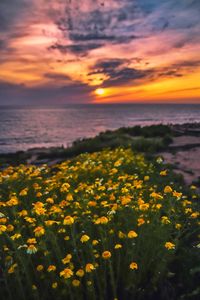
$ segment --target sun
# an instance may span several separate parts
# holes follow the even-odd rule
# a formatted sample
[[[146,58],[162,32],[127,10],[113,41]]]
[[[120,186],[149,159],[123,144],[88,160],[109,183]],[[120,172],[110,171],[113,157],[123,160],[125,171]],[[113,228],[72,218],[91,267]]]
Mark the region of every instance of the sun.
[[[101,88],[99,88],[95,90],[95,93],[100,96],[104,95],[105,93],[105,89]]]

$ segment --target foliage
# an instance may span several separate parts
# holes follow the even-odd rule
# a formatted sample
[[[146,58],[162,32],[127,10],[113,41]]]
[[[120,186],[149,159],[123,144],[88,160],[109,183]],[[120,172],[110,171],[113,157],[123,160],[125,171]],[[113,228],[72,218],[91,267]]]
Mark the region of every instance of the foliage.
[[[134,153],[131,149],[119,148],[113,151],[107,150],[91,154],[82,154],[76,158],[51,167],[45,165],[41,167],[23,165],[8,168],[0,173],[0,263],[1,269],[0,286],[1,300],[22,299],[68,299],[72,300],[91,299],[109,300],[116,299],[164,299],[194,299],[198,297],[197,280],[198,270],[197,216],[197,196],[192,186],[190,197],[184,195],[182,187],[175,181],[171,171],[165,170],[161,160],[146,161],[143,155]]]

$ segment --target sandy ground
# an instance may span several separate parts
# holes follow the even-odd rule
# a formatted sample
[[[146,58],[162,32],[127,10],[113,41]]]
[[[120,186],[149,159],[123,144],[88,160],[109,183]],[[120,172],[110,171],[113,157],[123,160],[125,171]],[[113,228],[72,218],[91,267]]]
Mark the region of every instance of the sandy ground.
[[[170,146],[170,150],[166,150],[168,151],[162,153],[165,163],[169,163],[175,165],[175,172],[183,175],[185,180],[186,184],[190,185],[194,182],[197,182],[200,178],[200,137],[190,136],[186,135],[186,136],[175,137],[172,144]]]

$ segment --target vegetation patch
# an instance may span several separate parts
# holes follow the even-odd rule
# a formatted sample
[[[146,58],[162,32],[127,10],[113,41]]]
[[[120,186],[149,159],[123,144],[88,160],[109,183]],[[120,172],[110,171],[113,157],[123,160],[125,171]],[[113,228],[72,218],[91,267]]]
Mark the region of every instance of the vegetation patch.
[[[119,148],[89,154],[85,154],[51,167],[44,165],[39,167],[31,165],[22,165],[5,169],[0,173],[0,264],[1,271],[0,280],[1,300],[18,299],[22,300],[33,299],[61,299],[77,300],[94,299],[106,300],[117,299],[153,299],[169,300],[186,299],[198,299],[199,250],[198,233],[198,198],[194,185],[186,195],[183,188],[171,171],[166,169],[159,158],[148,162],[142,154],[136,153],[130,149]]]

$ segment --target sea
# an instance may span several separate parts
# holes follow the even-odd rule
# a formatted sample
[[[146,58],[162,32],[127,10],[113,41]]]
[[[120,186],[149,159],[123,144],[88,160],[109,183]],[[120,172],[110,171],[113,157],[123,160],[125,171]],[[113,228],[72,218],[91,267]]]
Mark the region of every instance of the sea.
[[[66,147],[71,145],[73,141],[89,137],[93,137],[99,133],[108,130],[113,130],[121,127],[138,125],[142,126],[156,124],[178,124],[200,122],[200,104],[102,104],[100,105],[88,104],[83,105],[47,106],[0,106],[0,153],[12,153],[18,151],[22,151],[33,148],[46,147],[62,146]]]

